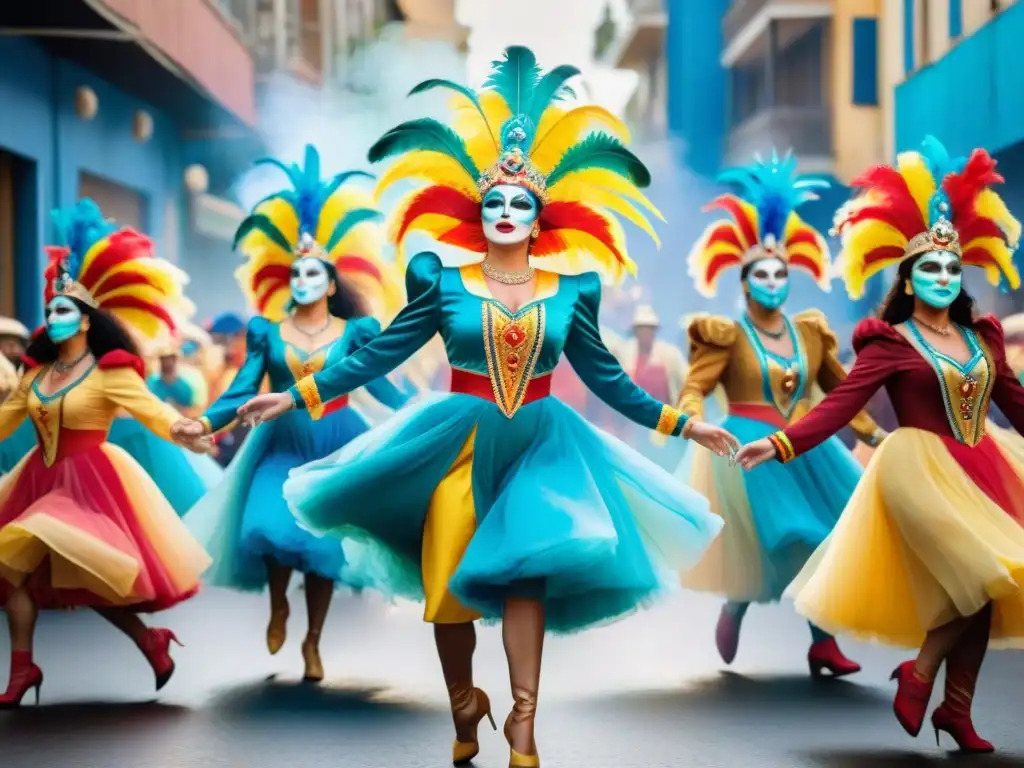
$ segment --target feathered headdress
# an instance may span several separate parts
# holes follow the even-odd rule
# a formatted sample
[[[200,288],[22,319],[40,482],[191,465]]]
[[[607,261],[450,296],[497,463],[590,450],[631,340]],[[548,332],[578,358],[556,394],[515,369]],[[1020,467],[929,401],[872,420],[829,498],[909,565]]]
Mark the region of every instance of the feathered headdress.
[[[45,296],[46,303],[58,295],[71,296],[114,316],[143,338],[153,340],[175,332],[179,324],[195,310],[183,294],[183,287],[189,280],[184,272],[154,255],[154,244],[149,238],[129,228],[121,228],[104,218],[100,209],[92,200],[82,199],[72,208],[51,212],[61,245],[48,246],[44,249],[51,260],[45,272],[46,285]]]
[[[842,250],[837,265],[852,299],[862,296],[866,279],[902,260],[930,250],[944,250],[958,254],[963,264],[984,267],[990,282],[1018,289],[1021,279],[1011,257],[1021,235],[1021,224],[1011,215],[1002,199],[989,186],[1005,181],[995,170],[996,162],[985,150],[975,149],[968,158],[953,158],[938,140],[930,136],[923,140],[920,151],[900,153],[895,167],[882,165],[872,168],[851,183],[858,194],[836,213],[835,230],[842,235]]]
[[[529,48],[513,46],[497,61],[479,94],[448,80],[428,79],[412,89],[410,95],[441,88],[454,92],[455,117],[452,129],[431,118],[408,121],[389,131],[370,148],[369,159],[374,162],[400,156],[376,187],[378,195],[399,180],[414,179],[430,184],[410,194],[395,210],[389,234],[401,253],[403,239],[413,230],[425,231],[440,242],[483,254],[488,249],[481,222],[481,201],[486,191],[497,184],[514,184],[530,189],[540,201],[539,234],[530,246],[531,257],[542,258],[546,269],[568,273],[596,270],[613,280],[636,270],[626,251],[625,236],[613,212],[641,227],[658,242],[647,215],[662,216],[638,189],[650,185],[650,174],[642,162],[625,147],[630,135],[623,122],[597,105],[568,107],[565,100],[575,95],[565,83],[580,72],[573,66],[560,66],[543,74]]]
[[[356,178],[374,179],[373,175],[360,171],[349,171],[322,181],[319,154],[313,146],[306,145],[304,166],[285,164],[273,158],[258,160],[256,165],[273,165],[285,172],[293,188],[274,193],[258,203],[236,232],[234,246],[248,258],[235,275],[252,304],[261,315],[273,321],[283,320],[290,308],[291,296],[289,284],[291,266],[295,258],[312,255],[334,266],[341,278],[361,293],[377,315],[389,316],[400,308],[403,297],[395,268],[380,259],[381,234],[377,223],[381,218],[371,193],[346,184]]]
[[[759,160],[752,165],[726,170],[718,181],[734,186],[738,194],[721,195],[704,207],[704,211],[724,209],[732,219],[720,219],[711,223],[693,247],[688,257],[689,272],[699,293],[709,297],[715,295],[718,280],[723,271],[733,267],[741,267],[760,258],[776,257],[811,274],[822,290],[828,291],[831,278],[829,248],[822,235],[800,218],[795,209],[805,202],[817,199],[816,190],[830,187],[826,180],[798,176],[796,172],[797,160],[790,152],[782,159],[774,151],[770,163]]]

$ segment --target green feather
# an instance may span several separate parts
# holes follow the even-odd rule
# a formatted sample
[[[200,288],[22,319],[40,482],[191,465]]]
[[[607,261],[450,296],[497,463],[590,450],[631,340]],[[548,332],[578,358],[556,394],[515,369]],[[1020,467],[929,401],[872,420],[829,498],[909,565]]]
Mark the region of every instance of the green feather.
[[[377,210],[366,208],[361,208],[348,211],[335,227],[330,236],[325,247],[325,249],[329,254],[345,236],[356,226],[364,222],[379,220],[382,218],[382,214]]]
[[[528,115],[534,126],[538,125],[544,112],[552,102],[567,97],[571,97],[574,93],[564,83],[575,76],[581,74],[578,68],[568,65],[563,65],[553,69],[540,78],[531,96],[528,111]]]
[[[554,186],[557,182],[569,174],[578,171],[597,168],[608,170],[628,179],[638,187],[647,187],[651,180],[650,173],[643,163],[617,139],[605,133],[592,133],[585,139],[568,150],[546,179],[548,187]]]
[[[326,184],[323,197],[326,201],[335,191],[353,178],[365,178],[371,180],[377,179],[373,174],[362,171],[349,171],[337,175]]]
[[[289,166],[277,159],[268,157],[259,159],[254,162],[254,166],[269,165],[276,167],[283,171],[287,176],[292,184],[295,188],[300,188],[302,183],[303,173],[301,168],[294,164]]]
[[[276,244],[286,251],[291,251],[293,246],[267,216],[263,214],[253,214],[246,218],[241,224],[235,234],[232,249],[236,249],[241,241],[253,231],[257,230],[265,234]]]
[[[409,93],[410,96],[428,91],[437,88],[447,89],[455,92],[465,97],[474,105],[488,129],[491,135],[493,135],[493,129],[488,120],[485,112],[477,96],[471,89],[449,80],[436,78],[426,80],[415,86]]]
[[[481,174],[470,156],[463,141],[453,130],[431,118],[422,118],[404,123],[391,130],[382,137],[369,149],[368,156],[370,162],[378,162],[389,157],[414,151],[434,151],[442,153],[456,160],[474,180]]]
[[[524,46],[509,46],[504,53],[504,58],[492,63],[492,72],[484,83],[484,87],[498,92],[507,103],[513,116],[526,113],[539,79],[541,70],[532,51]]]

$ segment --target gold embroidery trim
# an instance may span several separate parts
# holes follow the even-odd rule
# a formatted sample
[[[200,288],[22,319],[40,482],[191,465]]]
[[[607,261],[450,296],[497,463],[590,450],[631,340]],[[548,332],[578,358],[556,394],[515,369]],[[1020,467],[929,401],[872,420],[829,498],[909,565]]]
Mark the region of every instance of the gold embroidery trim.
[[[779,462],[785,463],[795,458],[796,453],[789,439],[783,431],[779,431],[769,436],[769,438],[778,453]]]
[[[536,304],[511,316],[493,302],[483,301],[482,306],[482,318],[485,353],[489,378],[496,404],[507,418],[512,418],[522,405],[536,367],[545,332],[545,313],[543,304]]]
[[[286,363],[295,381],[297,382],[322,370],[324,366],[326,358],[326,354],[322,350],[310,355],[304,359],[300,357],[293,348],[288,346],[285,355]]]
[[[35,424],[40,443],[45,466],[51,467],[55,462],[58,451],[64,395],[61,396],[47,403],[39,400],[35,410]]]
[[[663,405],[659,419],[656,428],[657,432],[670,436],[675,434],[675,430],[679,422],[683,417],[683,413],[669,405]]]
[[[316,420],[322,417],[324,413],[324,406],[315,381],[311,375],[298,381],[296,385],[297,389],[303,400],[311,418]]]

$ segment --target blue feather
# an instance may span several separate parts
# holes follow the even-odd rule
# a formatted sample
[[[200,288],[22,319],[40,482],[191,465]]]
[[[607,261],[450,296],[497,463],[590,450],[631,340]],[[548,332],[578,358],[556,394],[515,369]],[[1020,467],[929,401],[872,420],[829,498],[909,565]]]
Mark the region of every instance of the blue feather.
[[[964,157],[952,157],[942,143],[934,136],[928,135],[922,141],[919,151],[927,166],[935,182],[937,188],[931,197],[928,205],[929,225],[933,225],[941,218],[951,219],[953,215],[949,199],[942,187],[942,182],[949,174],[962,172],[968,159]]]
[[[797,158],[790,152],[781,158],[775,150],[767,163],[758,157],[755,163],[745,166],[728,169],[718,176],[719,182],[731,186],[741,198],[754,205],[758,212],[762,239],[771,234],[777,241],[782,239],[790,213],[802,204],[818,198],[815,189],[828,189],[831,185],[826,179],[797,175]]]
[[[95,243],[118,230],[117,225],[105,219],[98,205],[90,199],[83,198],[70,208],[53,210],[51,214],[57,232],[58,242],[68,248],[70,252],[63,265],[72,279],[78,280],[85,255]]]

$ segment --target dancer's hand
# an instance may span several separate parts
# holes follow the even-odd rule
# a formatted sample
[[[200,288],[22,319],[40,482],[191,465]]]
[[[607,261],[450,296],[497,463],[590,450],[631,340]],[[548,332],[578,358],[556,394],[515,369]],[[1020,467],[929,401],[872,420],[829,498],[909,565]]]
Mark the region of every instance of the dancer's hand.
[[[175,422],[171,427],[170,432],[172,439],[176,442],[183,444],[189,439],[202,437],[207,434],[205,425],[200,421],[189,418],[182,418]]]
[[[743,469],[748,470],[752,469],[770,460],[777,458],[777,454],[775,446],[766,437],[747,444],[740,449],[735,459]]]
[[[259,395],[251,399],[238,409],[238,415],[248,426],[255,426],[261,423],[270,421],[294,408],[294,402],[291,395],[287,392],[281,393],[271,393]]]
[[[187,438],[181,441],[181,445],[193,453],[204,455],[215,455],[217,451],[216,444],[211,436],[204,436],[196,438]]]
[[[687,425],[685,432],[686,437],[722,457],[729,456],[731,461],[734,453],[740,448],[740,443],[733,435],[723,428],[699,420]]]

